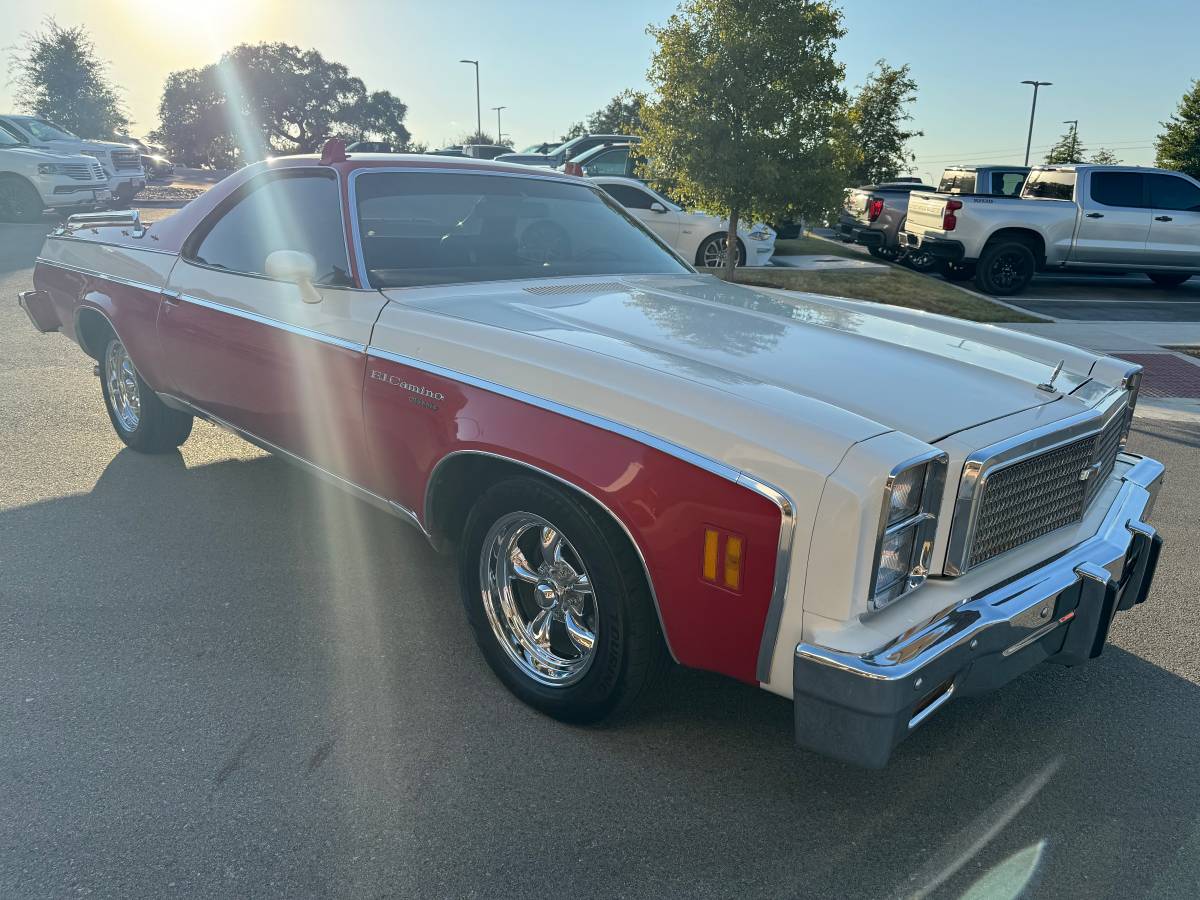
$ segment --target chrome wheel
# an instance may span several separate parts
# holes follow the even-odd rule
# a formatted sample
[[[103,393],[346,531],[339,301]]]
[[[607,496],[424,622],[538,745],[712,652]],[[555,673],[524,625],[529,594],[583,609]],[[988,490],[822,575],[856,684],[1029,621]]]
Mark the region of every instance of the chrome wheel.
[[[558,687],[572,684],[584,676],[594,659],[599,628],[599,616],[591,581],[579,553],[552,523],[529,512],[514,512],[501,517],[492,527],[483,541],[480,562],[480,583],[484,609],[496,640],[522,673],[541,684]]]
[[[126,432],[136,431],[141,417],[141,403],[137,372],[121,341],[114,340],[109,343],[106,351],[105,366],[106,381],[111,405],[117,421]]]

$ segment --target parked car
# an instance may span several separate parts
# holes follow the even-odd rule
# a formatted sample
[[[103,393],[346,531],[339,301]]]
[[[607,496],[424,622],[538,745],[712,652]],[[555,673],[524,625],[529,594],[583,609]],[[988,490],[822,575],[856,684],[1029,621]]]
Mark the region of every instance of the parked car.
[[[138,151],[130,145],[105,141],[85,140],[46,120],[31,116],[17,115],[1,115],[0,129],[32,147],[58,153],[77,154],[93,157],[99,161],[107,178],[108,188],[118,204],[127,204],[146,185],[146,176],[141,164]]]
[[[872,256],[889,261],[899,261],[906,251],[900,245],[899,234],[907,213],[909,194],[915,190],[935,190],[932,186],[909,181],[897,181],[859,187],[848,191],[840,214],[838,229],[843,242],[864,245]],[[931,260],[928,266],[920,265],[925,260],[919,260],[916,269],[932,268],[937,260]]]
[[[139,452],[175,452],[199,415],[396,515],[455,556],[468,629],[501,682],[536,709],[572,721],[592,721],[632,704],[671,657],[793,699],[796,738],[801,746],[866,765],[884,765],[894,746],[957,698],[995,689],[1042,661],[1079,664],[1102,652],[1113,615],[1146,600],[1162,540],[1146,521],[1164,470],[1155,460],[1121,452],[1140,380],[1137,365],[1003,329],[874,303],[760,291],[698,274],[604,196],[596,181],[467,159],[427,163],[332,154],[261,161],[241,169],[173,215],[152,225],[91,219],[48,237],[21,303],[38,331],[62,331],[96,361],[105,408],[121,441]]]
[[[492,159],[505,154],[511,154],[512,148],[506,145],[484,144],[463,145],[463,155],[469,157],[479,159]]]
[[[346,152],[369,153],[392,153],[396,152],[391,144],[387,142],[375,141],[357,141],[347,145]]]
[[[702,212],[687,211],[636,179],[599,176],[591,179],[631,214],[686,260],[702,267],[718,267],[724,263],[727,238],[728,220]],[[761,223],[739,223],[738,231],[737,266],[760,266],[768,264],[774,251],[775,232],[766,225]]]
[[[429,155],[434,155],[456,157],[466,157],[463,145],[452,145],[447,147],[431,151],[427,151]]]
[[[524,148],[519,152],[522,154],[546,154],[557,146],[562,142],[554,141],[556,142],[543,142],[532,144]]]
[[[1033,167],[1018,197],[964,196],[921,192],[913,195],[904,236],[905,246],[931,254],[953,265],[958,277],[972,277],[981,291],[1000,296],[1021,293],[1038,271],[1145,272],[1158,286],[1175,287],[1200,271],[1200,182],[1184,174],[1160,169],[1115,166],[1063,165]]]
[[[0,128],[0,221],[29,223],[39,221],[45,210],[66,211],[93,208],[107,203],[111,198],[108,188],[108,180],[97,160],[89,156],[56,153],[31,147]]]
[[[563,171],[569,174],[585,177],[598,176],[616,176],[636,179],[635,170],[640,160],[636,153],[631,153],[631,149],[637,145],[629,143],[619,144],[601,144],[579,154],[573,159],[564,164]]]
[[[559,145],[546,154],[508,154],[496,157],[498,161],[553,168],[557,168],[574,159],[586,151],[601,145],[629,144],[640,143],[640,138],[636,136],[605,134],[585,134]]]

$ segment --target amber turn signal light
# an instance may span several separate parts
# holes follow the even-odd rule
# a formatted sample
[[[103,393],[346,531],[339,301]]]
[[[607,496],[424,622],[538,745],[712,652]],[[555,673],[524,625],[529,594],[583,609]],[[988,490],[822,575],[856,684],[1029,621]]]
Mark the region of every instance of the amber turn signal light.
[[[734,591],[740,590],[742,569],[744,554],[744,539],[740,536],[716,528],[708,527],[704,531],[702,569],[702,579]]]

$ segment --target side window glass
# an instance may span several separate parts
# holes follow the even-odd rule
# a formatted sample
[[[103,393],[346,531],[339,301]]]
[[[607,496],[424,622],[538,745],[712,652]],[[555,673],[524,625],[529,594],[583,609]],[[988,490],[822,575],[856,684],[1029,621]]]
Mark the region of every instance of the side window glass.
[[[649,210],[655,201],[653,197],[641,190],[625,185],[603,185],[604,190],[608,193],[623,206],[629,209],[638,209]]]
[[[1028,199],[1073,200],[1076,176],[1074,171],[1049,170],[1032,172],[1025,183],[1023,191],[1023,196]]]
[[[198,243],[189,247],[186,256],[201,264],[240,273],[265,275],[265,258],[276,250],[295,250],[310,254],[316,262],[317,274],[316,283],[334,286],[351,285],[342,219],[340,191],[334,174],[321,172],[261,178],[213,223]]]
[[[1007,196],[1016,196],[1020,191],[1026,177],[1021,173],[1013,172],[998,172],[992,174],[992,194]]]
[[[588,175],[625,175],[629,151],[625,149],[619,149],[598,154],[591,162],[583,167]]]
[[[1169,175],[1155,174],[1150,176],[1151,204],[1155,209],[1181,211],[1200,211],[1200,188],[1181,177]]]
[[[1092,173],[1090,192],[1092,201],[1109,207],[1144,208],[1143,191],[1143,177],[1140,173],[1118,172],[1097,172]]]

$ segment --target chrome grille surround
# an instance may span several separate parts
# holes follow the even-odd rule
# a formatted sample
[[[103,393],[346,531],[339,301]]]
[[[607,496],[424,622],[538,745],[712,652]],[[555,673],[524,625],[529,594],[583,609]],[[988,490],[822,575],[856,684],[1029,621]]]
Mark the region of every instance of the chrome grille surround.
[[[140,157],[137,151],[133,150],[114,150],[110,155],[114,169],[120,171],[131,171],[140,169]]]
[[[1079,521],[1112,471],[1132,412],[1133,391],[1116,389],[1091,410],[981,449],[967,457],[955,503],[944,573],[957,576],[979,564],[1051,532]]]

